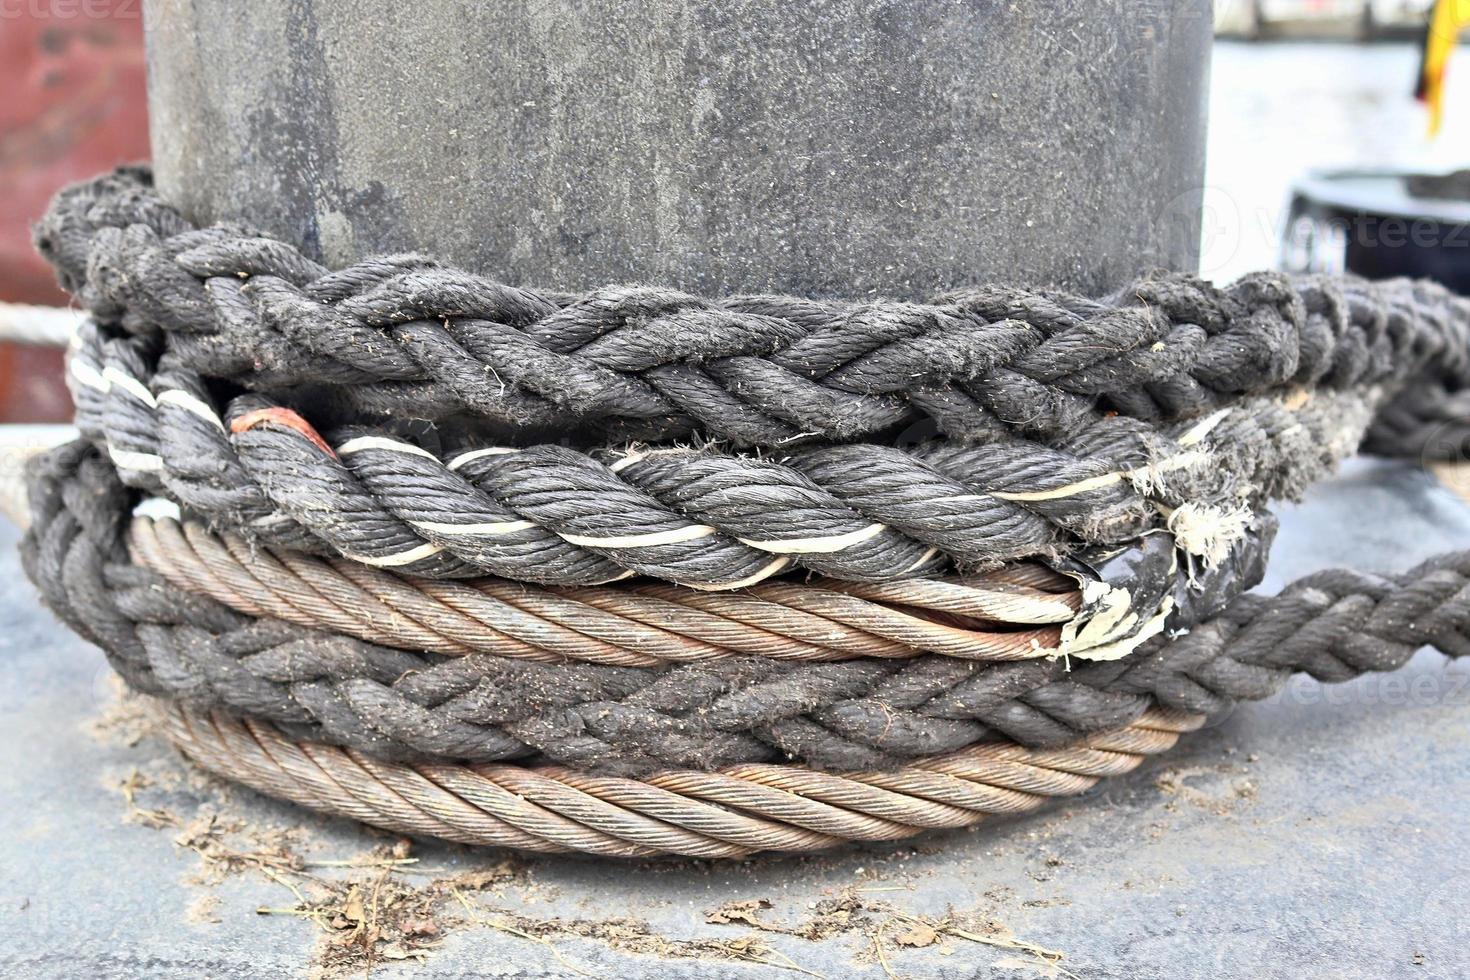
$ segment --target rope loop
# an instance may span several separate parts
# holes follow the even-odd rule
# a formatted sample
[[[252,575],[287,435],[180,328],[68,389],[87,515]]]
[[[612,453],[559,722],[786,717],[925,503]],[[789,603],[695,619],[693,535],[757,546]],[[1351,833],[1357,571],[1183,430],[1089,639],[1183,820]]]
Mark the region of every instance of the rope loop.
[[[36,245],[85,311],[67,362],[80,439],[34,461],[23,563],[45,602],[161,709],[170,737],[201,764],[278,796],[404,833],[554,852],[721,857],[902,837],[1032,808],[1133,768],[1217,711],[1274,693],[1297,672],[1328,683],[1400,667],[1424,645],[1456,658],[1470,652],[1470,552],[1443,555],[1401,575],[1329,570],[1259,595],[1275,500],[1294,499],[1356,448],[1428,458],[1462,452],[1470,377],[1470,302],[1430,283],[1253,274],[1223,287],[1178,274],[1149,274],[1100,299],[1009,286],[979,285],[924,303],[826,301],[777,296],[699,297],[660,287],[613,285],[575,296],[507,284],[417,255],[375,256],[334,271],[243,225],[194,226],[159,197],[145,168],[126,168],[62,191],[36,229]]]

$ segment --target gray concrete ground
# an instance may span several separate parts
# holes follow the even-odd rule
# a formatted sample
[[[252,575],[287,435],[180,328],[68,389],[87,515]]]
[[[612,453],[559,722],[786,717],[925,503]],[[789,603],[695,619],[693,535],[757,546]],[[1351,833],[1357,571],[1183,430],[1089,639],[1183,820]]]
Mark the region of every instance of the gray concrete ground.
[[[742,977],[792,975],[790,966],[828,977],[885,977],[873,948],[876,931],[891,975],[907,977],[1464,977],[1470,970],[1465,812],[1470,805],[1470,667],[1424,651],[1406,671],[1329,689],[1304,681],[1268,702],[1243,707],[1136,772],[1035,815],[895,846],[863,847],[816,858],[762,858],[736,863],[615,864],[576,859],[525,859],[432,844],[414,845],[418,863],[393,870],[312,866],[311,875],[363,882],[361,895],[413,888],[436,922],[427,959],[379,963],[373,977]],[[342,950],[318,924],[299,916],[255,912],[297,906],[288,881],[312,898],[320,888],[298,874],[222,867],[225,846],[270,862],[277,844],[314,862],[351,859],[392,841],[343,821],[323,819],[200,776],[116,705],[117,694],[99,655],[53,622],[20,574],[8,529],[0,546],[0,651],[8,678],[0,696],[0,972],[7,977],[277,977],[318,975]],[[1470,509],[1414,466],[1359,461],[1287,514],[1271,573],[1274,584],[1334,562],[1393,569],[1445,548],[1470,547]],[[834,935],[819,941],[767,932],[743,947],[750,925],[706,923],[705,912],[731,901],[766,899],[758,920],[790,926],[841,923],[815,904],[854,887],[856,901],[938,919],[954,908],[987,938],[1011,936],[1066,955],[1058,966],[1031,952],[948,937],[914,949],[897,943],[909,926],[886,911],[858,911]],[[548,945],[488,926],[489,921],[547,934]],[[453,878],[474,913],[434,883]],[[132,777],[136,811],[120,788]],[[216,813],[213,833],[197,817]]]

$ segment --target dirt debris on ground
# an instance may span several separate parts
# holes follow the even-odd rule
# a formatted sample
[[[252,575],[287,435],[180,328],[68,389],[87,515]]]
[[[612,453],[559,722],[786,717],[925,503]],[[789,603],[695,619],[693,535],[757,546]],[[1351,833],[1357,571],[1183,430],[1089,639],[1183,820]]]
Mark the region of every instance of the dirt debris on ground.
[[[951,955],[965,942],[1013,951],[1017,955],[1008,958],[1048,976],[1070,976],[1061,965],[1066,954],[1017,937],[1005,924],[980,909],[961,912],[949,907],[942,916],[925,916],[902,908],[889,901],[867,897],[861,887],[849,886],[832,897],[812,904],[806,914],[787,924],[766,916],[774,904],[765,899],[731,901],[705,912],[706,923],[740,923],[763,931],[817,942],[854,932],[863,939],[857,961],[877,964],[889,978],[901,976],[892,957],[904,951],[934,947],[941,955]]]
[[[592,975],[558,940],[590,941],[621,953],[683,959],[738,961],[814,976],[787,941],[777,948],[776,937],[815,943],[850,938],[854,963],[878,969],[888,978],[902,977],[902,959],[919,951],[948,956],[970,943],[1010,952],[1003,961],[1041,976],[1066,976],[1062,953],[1017,937],[995,916],[996,896],[987,896],[984,908],[926,917],[878,896],[909,891],[913,887],[905,863],[919,850],[898,847],[851,871],[852,883],[800,908],[783,908],[769,897],[739,898],[705,910],[705,924],[742,930],[739,935],[669,936],[638,917],[531,916],[526,908],[552,896],[534,875],[535,860],[462,849],[467,869],[425,867],[410,840],[366,830],[364,848],[345,857],[320,857],[323,843],[306,822],[275,821],[255,811],[247,818],[233,786],[192,766],[174,750],[157,751],[109,777],[109,786],[123,799],[123,819],[172,836],[174,846],[196,858],[181,880],[199,892],[182,914],[197,929],[240,915],[287,916],[311,923],[318,935],[306,970],[320,980],[366,975],[382,964],[430,959],[455,933],[470,929],[491,929],[540,946],[569,974]],[[125,695],[88,728],[93,736],[112,747],[135,748],[162,737],[145,701]],[[247,910],[226,905],[217,889],[229,879],[241,875],[264,879],[279,889],[281,900]],[[687,870],[709,862],[664,862],[660,865]],[[287,807],[308,822],[316,818]]]
[[[1247,766],[1229,763],[1165,768],[1154,777],[1155,786],[1170,799],[1164,805],[1164,809],[1175,813],[1182,802],[1222,817],[1236,815],[1242,807],[1254,804],[1258,791]]]

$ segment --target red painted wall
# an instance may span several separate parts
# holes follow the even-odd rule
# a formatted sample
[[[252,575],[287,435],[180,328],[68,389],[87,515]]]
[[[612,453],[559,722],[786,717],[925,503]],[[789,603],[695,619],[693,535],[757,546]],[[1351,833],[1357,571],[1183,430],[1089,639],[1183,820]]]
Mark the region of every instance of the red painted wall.
[[[57,188],[119,164],[148,158],[141,0],[0,0],[0,119],[0,301],[63,304],[67,298],[55,287],[53,274],[30,246],[30,226]],[[70,403],[61,384],[60,355],[55,351],[0,344],[0,422],[63,421],[70,417]]]

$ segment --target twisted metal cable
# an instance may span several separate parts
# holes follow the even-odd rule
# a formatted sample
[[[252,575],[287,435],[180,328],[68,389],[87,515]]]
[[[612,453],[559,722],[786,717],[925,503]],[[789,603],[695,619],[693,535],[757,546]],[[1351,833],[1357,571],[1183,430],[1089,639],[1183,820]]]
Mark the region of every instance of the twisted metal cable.
[[[249,616],[268,617],[397,647],[452,655],[480,652],[552,663],[572,660],[611,665],[647,667],[748,655],[780,660],[835,661],[860,657],[903,658],[925,653],[988,661],[1029,658],[1059,648],[1060,626],[1076,617],[1081,601],[1074,581],[1040,566],[998,570],[965,579],[919,579],[875,587],[824,579],[799,585],[770,581],[736,593],[708,593],[638,582],[577,589],[544,589],[492,578],[453,582],[409,578],[343,561],[256,548],[237,535],[213,535],[197,523],[139,517],[131,521],[129,540],[134,558],[180,588],[208,596]],[[1019,582],[1042,582],[1048,591]]]
[[[1026,813],[1053,799],[1087,792],[1103,777],[1127,773],[1201,724],[1201,717],[1154,709],[1118,732],[1093,736],[1082,746],[1040,752],[1004,744],[982,745],[884,772],[824,773],[796,766],[742,765],[711,772],[667,770],[639,780],[592,775],[563,769],[385,762],[354,751],[294,740],[264,721],[197,714],[175,703],[159,705],[169,738],[196,763],[231,780],[324,813],[346,816],[393,832],[543,852],[584,852],[613,857],[687,856],[709,858],[741,857],[758,851],[816,852],[849,841],[896,841],[930,830],[971,826],[988,815]]]

